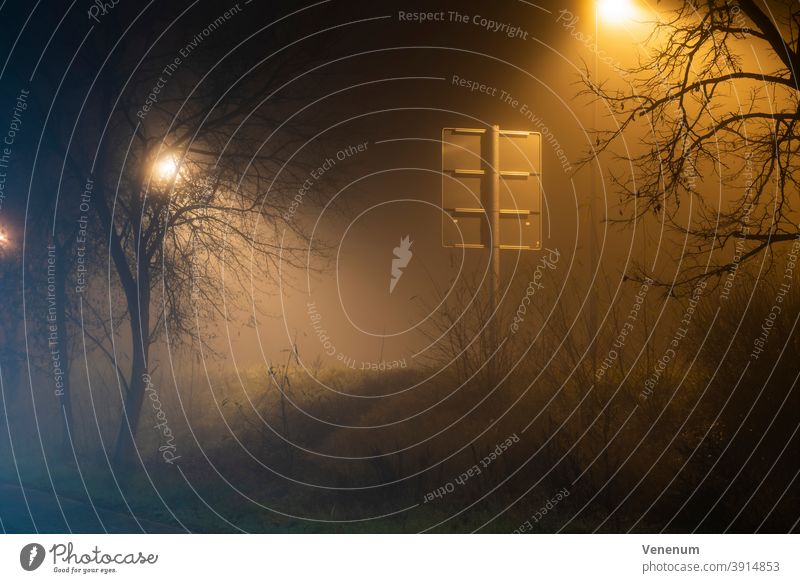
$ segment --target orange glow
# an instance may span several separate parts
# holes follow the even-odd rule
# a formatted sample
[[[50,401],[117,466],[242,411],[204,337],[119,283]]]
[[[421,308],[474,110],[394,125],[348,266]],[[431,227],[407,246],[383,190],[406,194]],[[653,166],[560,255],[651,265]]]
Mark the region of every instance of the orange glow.
[[[635,5],[629,0],[599,0],[596,7],[598,18],[607,23],[612,24],[621,24],[633,20],[637,11]]]
[[[159,180],[166,181],[172,180],[178,174],[178,164],[174,156],[170,155],[165,155],[156,163],[155,172],[156,176]]]

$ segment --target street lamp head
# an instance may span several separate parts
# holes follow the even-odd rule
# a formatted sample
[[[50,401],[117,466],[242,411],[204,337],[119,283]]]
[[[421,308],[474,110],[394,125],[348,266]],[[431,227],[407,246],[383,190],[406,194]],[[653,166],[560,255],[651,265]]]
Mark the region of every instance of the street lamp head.
[[[634,19],[636,15],[636,8],[634,4],[631,0],[598,0],[596,7],[597,12],[597,16],[605,22],[611,24],[622,24],[630,21]]]
[[[164,182],[171,181],[177,175],[179,166],[177,161],[172,153],[163,156],[156,162],[155,169],[155,174],[157,179]]]
[[[3,259],[13,252],[12,246],[13,247],[11,238],[6,230],[0,227],[0,259]]]

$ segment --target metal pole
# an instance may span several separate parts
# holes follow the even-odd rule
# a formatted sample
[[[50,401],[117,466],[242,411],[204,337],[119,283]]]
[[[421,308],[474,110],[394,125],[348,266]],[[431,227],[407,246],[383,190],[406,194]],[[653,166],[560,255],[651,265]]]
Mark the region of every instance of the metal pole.
[[[590,249],[588,289],[590,294],[590,328],[589,339],[591,343],[591,360],[592,368],[591,373],[593,380],[597,370],[597,323],[598,317],[597,286],[593,285],[592,278],[598,263],[596,226],[597,214],[597,173],[596,169],[598,162],[596,156],[591,166],[590,215],[589,219],[590,225],[589,245]],[[595,42],[599,47],[599,19],[596,4],[594,11]],[[595,78],[594,83],[598,83],[597,79],[599,74],[598,51],[594,51],[594,70]],[[598,103],[595,99],[593,106],[594,130],[597,131],[598,125]]]
[[[490,302],[492,313],[496,312],[498,306],[500,291],[500,171],[500,129],[498,125],[492,125],[489,134],[489,155],[488,160],[490,167],[486,170],[491,173],[488,182],[489,187],[488,206],[487,212],[489,216],[491,246],[490,265]]]

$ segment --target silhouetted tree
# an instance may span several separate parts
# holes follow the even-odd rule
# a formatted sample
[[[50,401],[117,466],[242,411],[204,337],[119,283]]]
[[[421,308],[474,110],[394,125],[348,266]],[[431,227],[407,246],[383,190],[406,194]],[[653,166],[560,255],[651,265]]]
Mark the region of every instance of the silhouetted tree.
[[[772,2],[711,0],[678,3],[674,11],[660,15],[643,47],[637,65],[618,72],[627,86],[611,80],[599,81],[586,71],[583,92],[607,106],[617,120],[613,130],[597,130],[594,154],[599,155],[627,135],[637,136],[622,158],[634,170],[612,176],[625,202],[636,210],[623,220],[637,221],[651,212],[689,239],[686,252],[699,261],[682,272],[678,283],[687,283],[710,274],[720,276],[735,270],[739,265],[778,245],[798,238],[797,194],[800,183],[800,163],[796,155],[800,133],[800,93],[800,4],[789,0]],[[691,223],[680,212],[681,202],[692,200]],[[704,260],[712,251],[710,266]]]
[[[131,357],[123,359],[118,348],[102,350],[112,361],[122,392],[122,416],[112,460],[121,469],[135,461],[135,438],[146,390],[150,350],[157,338],[168,330],[171,344],[189,337],[200,321],[228,317],[221,294],[234,294],[256,268],[260,277],[277,277],[277,260],[293,264],[306,235],[291,209],[307,150],[302,148],[309,137],[291,117],[304,81],[293,83],[298,55],[269,58],[281,52],[280,35],[255,23],[251,39],[220,16],[221,10],[209,5],[167,33],[173,15],[162,14],[145,23],[146,28],[128,38],[123,49],[114,49],[114,38],[128,22],[122,7],[108,17],[81,58],[82,86],[93,86],[79,129],[64,147],[68,166],[79,176],[92,177],[91,203],[99,244],[106,249],[104,264],[113,270],[109,283],[122,291],[104,299],[129,326]],[[115,332],[107,321],[94,335],[98,344],[108,343]],[[308,192],[307,205],[317,194]]]

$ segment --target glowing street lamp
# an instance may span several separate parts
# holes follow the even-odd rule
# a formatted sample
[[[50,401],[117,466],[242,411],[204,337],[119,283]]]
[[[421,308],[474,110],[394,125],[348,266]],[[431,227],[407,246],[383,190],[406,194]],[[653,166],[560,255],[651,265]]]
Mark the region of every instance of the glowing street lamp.
[[[637,10],[635,4],[630,0],[598,0],[596,7],[596,13],[598,18],[609,24],[623,24],[635,18]]]
[[[162,157],[156,162],[154,170],[156,178],[160,181],[164,182],[168,182],[174,179],[178,175],[179,166],[175,156],[171,154],[167,154]]]
[[[4,260],[12,255],[14,250],[13,249],[12,240],[10,236],[6,230],[0,227],[0,260]]]

